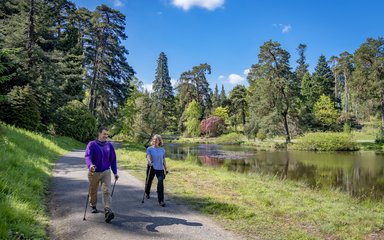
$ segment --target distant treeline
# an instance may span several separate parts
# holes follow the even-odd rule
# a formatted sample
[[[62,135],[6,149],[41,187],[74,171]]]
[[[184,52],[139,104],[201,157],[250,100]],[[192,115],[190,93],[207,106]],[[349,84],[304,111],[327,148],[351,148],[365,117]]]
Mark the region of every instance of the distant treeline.
[[[268,41],[261,45],[257,63],[251,66],[248,76],[249,87],[239,85],[226,94],[223,86],[210,88],[206,75],[211,73],[211,66],[205,62],[181,73],[175,88],[171,85],[166,54],[160,53],[153,83],[153,92],[144,91],[127,61],[128,50],[120,42],[127,38],[125,31],[125,15],[105,5],[98,6],[95,11],[76,7],[72,2],[65,0],[4,0],[0,4],[0,120],[28,129],[70,136],[83,141],[91,139],[98,124],[110,126],[112,134],[122,134],[143,142],[155,133],[216,136],[229,131],[241,131],[248,136],[265,135],[285,135],[288,142],[293,136],[310,131],[340,131],[347,128],[360,127],[359,123],[372,117],[381,121],[381,130],[384,124],[384,37],[369,38],[353,53],[343,52],[328,59],[320,55],[314,73],[309,72],[305,57],[306,45],[301,43],[297,49],[299,56],[296,70],[290,67],[290,55],[278,42]]]

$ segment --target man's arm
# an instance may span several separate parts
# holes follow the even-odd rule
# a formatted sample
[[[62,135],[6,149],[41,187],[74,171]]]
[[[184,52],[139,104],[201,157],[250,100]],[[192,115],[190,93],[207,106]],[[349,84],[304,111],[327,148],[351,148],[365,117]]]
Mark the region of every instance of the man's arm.
[[[92,162],[93,150],[92,146],[92,142],[89,142],[86,148],[85,155],[85,161],[87,166],[89,170],[89,171],[94,172],[96,169],[96,167],[94,163]]]
[[[119,177],[117,173],[117,163],[115,150],[112,144],[110,142],[110,150],[111,148],[110,155],[111,169],[114,174],[116,181]]]

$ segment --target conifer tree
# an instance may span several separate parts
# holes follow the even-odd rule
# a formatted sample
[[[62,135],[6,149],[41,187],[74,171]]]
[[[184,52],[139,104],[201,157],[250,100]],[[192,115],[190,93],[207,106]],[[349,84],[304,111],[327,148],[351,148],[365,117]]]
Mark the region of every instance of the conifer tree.
[[[168,67],[167,58],[164,52],[161,52],[159,57],[157,61],[157,65],[155,79],[153,82],[153,90],[152,97],[158,111],[159,117],[163,115],[163,130],[175,130],[176,126],[175,109],[175,101],[172,84],[171,83],[171,79],[169,75]]]

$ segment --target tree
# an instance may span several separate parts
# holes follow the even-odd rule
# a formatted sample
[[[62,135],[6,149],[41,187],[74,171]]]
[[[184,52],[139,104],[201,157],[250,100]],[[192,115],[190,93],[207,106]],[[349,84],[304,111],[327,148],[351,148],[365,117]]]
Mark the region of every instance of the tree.
[[[142,94],[138,91],[137,86],[132,86],[131,91],[131,93],[127,99],[127,101],[119,112],[119,117],[117,121],[118,129],[117,133],[118,132],[130,136],[134,136],[135,131],[134,129],[136,116],[139,110],[137,106],[136,107],[136,102],[139,97],[141,97]]]
[[[180,108],[183,109],[194,99],[198,103],[202,110],[204,114],[204,116],[208,116],[210,112],[212,105],[210,94],[211,90],[208,82],[205,75],[206,73],[211,74],[211,66],[205,63],[198,66],[194,66],[191,71],[183,72],[180,77],[177,89],[178,89],[178,93]]]
[[[212,116],[206,119],[203,119],[201,123],[200,124],[200,130],[202,134],[205,134],[209,136],[210,137],[215,137],[220,135],[224,132],[225,128],[225,123],[223,118],[216,116]]]
[[[119,106],[124,104],[127,98],[129,83],[134,73],[133,69],[127,64],[126,57],[127,51],[120,41],[127,38],[124,32],[125,18],[124,14],[105,5],[101,5],[96,8],[91,20],[92,26],[92,30],[86,44],[86,49],[87,87],[89,94],[89,101],[88,108],[97,118],[99,124],[105,125],[114,121],[118,111]]]
[[[56,117],[55,126],[54,128],[57,134],[71,137],[83,142],[89,141],[95,136],[96,130],[96,120],[93,115],[88,112],[86,105],[82,103],[77,100],[72,100],[68,104],[57,109],[55,113]]]
[[[9,53],[3,50],[0,50],[0,103],[5,101],[6,99],[6,94],[8,93],[15,83],[13,81],[16,74],[15,71],[16,71],[15,67],[16,67],[14,63],[10,57]]]
[[[384,133],[384,88],[382,87],[384,83],[384,37],[379,37],[378,39],[368,38],[366,42],[361,45],[356,51],[354,55],[354,61],[356,65],[356,68],[352,75],[351,82],[351,87],[353,90],[353,94],[359,99],[360,103],[370,102],[374,110],[379,112],[381,116],[381,128]]]
[[[345,112],[349,111],[350,106],[349,102],[350,102],[349,84],[348,84],[354,69],[353,56],[347,52],[343,52],[338,56],[333,56],[329,59],[332,64],[332,70],[334,75],[335,81],[335,92],[336,106],[338,107],[342,99],[341,95],[344,89],[344,106],[343,108]]]
[[[222,118],[227,123],[229,123],[229,109],[225,107],[219,107],[215,108],[212,114],[213,116],[217,116]]]
[[[28,85],[24,87],[15,86],[7,95],[7,101],[10,106],[8,116],[9,122],[19,127],[34,131],[39,127],[40,121],[40,115],[37,102],[33,94],[32,88]]]
[[[157,133],[162,131],[162,118],[158,116],[158,112],[155,105],[153,101],[150,97],[148,92],[145,92],[143,95],[138,97],[135,102],[136,106],[137,112],[136,116],[134,120],[134,129],[135,137],[137,141],[142,142],[147,146],[149,142],[153,135]]]
[[[334,106],[334,104],[331,100],[329,96],[323,95],[321,95],[319,100],[314,104],[314,107],[313,112],[316,120],[323,126],[324,130],[333,129],[334,129],[336,125],[337,119],[339,115]]]
[[[299,44],[298,48],[297,49],[299,55],[299,59],[296,61],[298,65],[295,71],[295,73],[300,82],[302,82],[301,81],[306,73],[308,73],[308,65],[306,62],[305,52],[307,47],[307,45],[305,44]]]
[[[185,126],[186,124],[186,135],[189,136],[196,137],[200,135],[200,130],[199,126],[200,124],[200,120],[199,120],[202,113],[202,111],[198,104],[195,100],[192,100],[192,101],[188,106],[185,111],[186,121]]]
[[[237,120],[238,118],[243,125],[244,126],[246,122],[246,118],[248,106],[247,100],[247,89],[242,85],[236,85],[229,94],[229,101],[231,102],[230,107],[231,105],[230,109],[231,115],[235,117],[234,119],[235,121],[235,125],[237,124]]]
[[[334,89],[335,89],[334,77],[332,72],[328,64],[324,55],[320,55],[319,59],[312,78],[314,82],[314,90],[313,92],[317,99],[323,94],[330,97],[333,102],[335,101]]]
[[[219,107],[220,105],[220,97],[218,92],[218,88],[217,84],[215,84],[215,88],[212,96],[212,107],[215,108]]]
[[[228,106],[228,101],[225,91],[224,86],[222,85],[220,93],[220,106],[224,107]]]
[[[157,61],[157,66],[155,79],[153,82],[153,92],[151,96],[153,99],[155,104],[159,110],[161,116],[164,116],[163,123],[163,131],[168,130],[174,130],[176,125],[175,120],[176,122],[175,113],[175,101],[172,84],[171,85],[171,80],[168,69],[167,58],[164,52],[161,52],[159,57]]]
[[[252,125],[256,126],[262,124],[263,124],[265,129],[271,129],[273,123],[271,122],[283,124],[284,133],[286,137],[286,141],[290,142],[291,137],[289,129],[289,119],[295,110],[295,106],[297,95],[296,88],[292,85],[296,84],[292,72],[290,71],[289,60],[290,55],[286,50],[282,49],[278,42],[272,42],[271,40],[264,43],[260,48],[260,52],[258,56],[259,62],[256,64],[252,65],[248,78],[250,86],[250,105],[251,113],[250,111]]]

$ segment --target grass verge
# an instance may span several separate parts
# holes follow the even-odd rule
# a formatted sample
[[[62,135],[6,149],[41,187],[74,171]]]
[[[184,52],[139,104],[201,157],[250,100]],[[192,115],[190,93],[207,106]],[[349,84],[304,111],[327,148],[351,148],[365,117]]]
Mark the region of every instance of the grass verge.
[[[210,215],[226,229],[238,233],[248,239],[364,239],[370,234],[384,228],[384,201],[375,202],[368,200],[361,201],[350,197],[346,194],[336,191],[311,190],[301,183],[286,180],[282,181],[271,176],[252,174],[242,174],[231,172],[221,168],[211,168],[198,165],[190,161],[175,161],[167,159],[170,171],[165,183],[165,191],[171,194],[172,198],[180,200],[205,214]],[[121,166],[128,169],[132,174],[144,181],[145,177],[145,149],[138,145],[125,143],[117,152]]]
[[[84,145],[76,141],[66,137],[54,137],[35,133],[9,126],[0,123],[0,212],[0,239],[47,239],[48,237],[46,230],[48,221],[47,208],[47,195],[49,179],[53,165],[60,155],[64,154],[74,148],[84,148]]]

